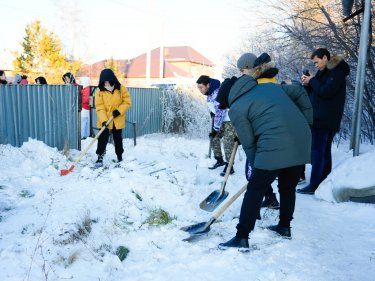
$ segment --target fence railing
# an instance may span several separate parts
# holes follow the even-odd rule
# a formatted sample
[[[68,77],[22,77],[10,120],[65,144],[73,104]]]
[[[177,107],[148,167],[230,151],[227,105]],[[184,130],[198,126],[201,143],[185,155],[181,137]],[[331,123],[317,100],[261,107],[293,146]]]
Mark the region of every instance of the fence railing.
[[[78,128],[78,123],[80,120],[78,109],[79,99],[79,86],[51,85],[0,85],[0,144],[9,144],[19,147],[30,138],[36,139],[42,141],[52,147],[56,147],[60,150],[66,148],[80,149],[80,138]]]
[[[60,150],[64,149],[81,149],[80,124],[81,96],[81,86],[65,85],[0,85],[0,144],[9,144],[19,147],[30,138],[36,139],[42,141],[51,147],[55,147]],[[141,88],[129,88],[129,92],[132,100],[132,106],[127,113],[127,125],[123,132],[123,138],[133,138],[136,145],[136,137],[147,134],[161,132],[162,128],[162,105],[161,100],[163,96],[163,91],[159,89],[149,88],[145,89]],[[90,122],[92,135],[96,133],[96,115],[95,108],[92,106]]]

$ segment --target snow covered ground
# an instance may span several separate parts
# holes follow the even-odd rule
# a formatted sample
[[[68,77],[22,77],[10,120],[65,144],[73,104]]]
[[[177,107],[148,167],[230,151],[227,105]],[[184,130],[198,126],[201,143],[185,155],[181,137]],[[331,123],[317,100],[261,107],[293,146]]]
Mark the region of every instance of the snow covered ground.
[[[124,162],[117,169],[112,160],[116,159],[113,146],[108,146],[103,168],[95,170],[90,168],[96,159],[95,145],[71,173],[63,177],[58,174],[61,168],[69,168],[80,152],[72,151],[69,160],[57,150],[31,139],[20,148],[0,144],[0,281],[43,280],[77,280],[81,281],[140,280],[211,280],[215,281],[242,280],[375,280],[375,205],[349,202],[333,204],[329,186],[315,196],[297,194],[295,217],[292,223],[292,240],[284,240],[275,236],[263,227],[277,223],[278,211],[261,209],[262,219],[251,234],[252,252],[242,253],[234,249],[223,251],[216,248],[218,244],[233,237],[238,219],[242,196],[212,226],[208,234],[193,242],[181,241],[189,236],[180,227],[209,220],[213,214],[200,209],[198,204],[213,191],[219,189],[222,181],[221,169],[213,170],[206,169],[214,161],[206,157],[208,150],[208,140],[190,139],[168,135],[150,135],[138,139],[136,148],[130,140],[124,140],[125,147]],[[339,147],[333,147],[334,171],[328,179],[330,188],[338,188],[335,182],[344,183],[361,187],[365,184],[375,184],[375,151],[373,146],[361,146],[363,156],[353,159],[346,143],[341,143]],[[245,184],[244,170],[245,156],[241,148],[237,154],[234,168],[236,173],[228,179],[227,188],[230,197]],[[121,245],[130,251],[122,262],[116,253]],[[87,146],[92,139],[86,139],[81,147]],[[311,168],[307,165],[307,178]],[[340,180],[344,176],[351,180]]]

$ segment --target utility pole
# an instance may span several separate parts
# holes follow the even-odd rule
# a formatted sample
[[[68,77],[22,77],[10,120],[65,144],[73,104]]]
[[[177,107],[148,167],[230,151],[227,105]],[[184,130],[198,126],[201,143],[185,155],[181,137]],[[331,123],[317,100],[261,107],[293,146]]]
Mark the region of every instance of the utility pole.
[[[366,71],[367,53],[369,45],[370,19],[371,4],[371,0],[365,0],[364,12],[361,30],[359,50],[358,64],[357,65],[356,82],[354,98],[354,106],[352,120],[352,131],[350,145],[350,149],[353,149],[353,156],[358,156],[359,154],[360,137],[361,127],[362,104],[365,81]]]

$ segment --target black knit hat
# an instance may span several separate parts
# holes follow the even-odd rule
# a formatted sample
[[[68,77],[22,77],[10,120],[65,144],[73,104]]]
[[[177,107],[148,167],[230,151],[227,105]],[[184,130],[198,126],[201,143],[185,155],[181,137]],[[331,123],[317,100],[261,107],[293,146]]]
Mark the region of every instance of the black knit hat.
[[[257,57],[254,63],[254,67],[258,66],[265,63],[271,62],[271,58],[267,53],[263,53],[258,57]]]
[[[271,62],[271,58],[268,53],[263,53],[255,60],[254,64],[254,68],[261,65],[266,64]],[[257,79],[262,78],[271,78],[275,77],[278,73],[279,72],[278,68],[274,67],[273,67],[266,70],[257,77]]]

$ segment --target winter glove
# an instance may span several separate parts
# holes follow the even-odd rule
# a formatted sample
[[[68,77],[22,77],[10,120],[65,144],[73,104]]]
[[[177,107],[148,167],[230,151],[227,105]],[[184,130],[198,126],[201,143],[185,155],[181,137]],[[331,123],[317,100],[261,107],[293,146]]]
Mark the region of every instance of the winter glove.
[[[210,112],[211,119],[212,118],[216,117],[214,116],[216,115],[212,112]]]
[[[209,133],[209,138],[213,138],[217,135],[217,131],[213,130],[211,131],[213,132]]]
[[[107,121],[103,121],[105,122],[102,122],[102,127],[107,127],[106,122],[107,124]]]
[[[120,113],[117,109],[112,112],[112,116],[115,118],[119,116],[120,114]]]
[[[234,142],[237,142],[239,146],[240,144],[241,146],[241,143],[237,136],[234,137]]]

